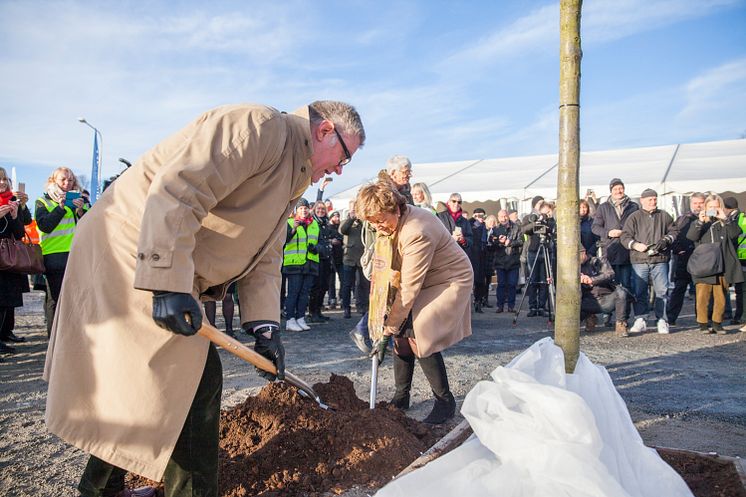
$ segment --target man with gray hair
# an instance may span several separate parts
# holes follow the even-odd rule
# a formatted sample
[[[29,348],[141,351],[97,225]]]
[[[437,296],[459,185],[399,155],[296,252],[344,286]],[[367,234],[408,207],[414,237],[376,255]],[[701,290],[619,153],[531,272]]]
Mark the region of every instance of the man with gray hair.
[[[674,267],[674,287],[670,295],[667,313],[669,326],[675,325],[682,308],[686,290],[692,282],[691,276],[687,269],[687,263],[694,249],[694,242],[688,239],[686,235],[692,222],[697,219],[705,204],[705,195],[700,192],[695,192],[690,197],[690,212],[681,215],[675,223],[679,230],[679,234],[674,241],[671,248],[671,255]]]
[[[83,497],[114,495],[123,490],[126,471],[165,483],[165,494],[174,497],[218,495],[219,429],[222,369],[216,346],[198,333],[203,322],[200,301],[219,300],[234,281],[238,289],[242,329],[255,339],[254,350],[276,364],[278,379],[284,377],[284,348],[280,338],[280,273],[288,216],[305,189],[329,173],[340,174],[366,139],[361,120],[353,106],[340,102],[316,101],[291,113],[256,104],[228,105],[209,110],[147,152],[103,194],[76,231],[47,354],[44,377],[49,382],[46,411],[47,430],[91,455],[78,488]],[[297,257],[298,253],[284,252],[285,258]]]
[[[394,155],[386,162],[386,171],[396,185],[398,192],[405,196],[409,205],[415,205],[411,194],[410,179],[412,175],[412,164],[409,158],[403,155]]]

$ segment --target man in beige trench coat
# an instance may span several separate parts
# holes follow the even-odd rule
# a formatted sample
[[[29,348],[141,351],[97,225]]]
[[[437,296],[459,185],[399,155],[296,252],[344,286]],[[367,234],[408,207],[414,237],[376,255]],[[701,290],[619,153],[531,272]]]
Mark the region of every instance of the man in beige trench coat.
[[[203,321],[198,300],[221,299],[230,283],[237,280],[243,328],[256,337],[255,349],[275,362],[282,375],[285,353],[278,335],[282,250],[287,216],[309,184],[343,168],[366,139],[362,123],[354,107],[338,102],[320,100],[289,115],[259,104],[226,106],[211,110],[149,151],[108,189],[78,226],[55,318],[45,368],[45,378],[49,382],[46,421],[49,431],[92,455],[78,489],[85,497],[114,495],[122,489],[125,470],[165,483],[167,496],[216,496],[217,492],[218,427],[222,374],[219,358],[213,345],[201,336],[193,336]]]

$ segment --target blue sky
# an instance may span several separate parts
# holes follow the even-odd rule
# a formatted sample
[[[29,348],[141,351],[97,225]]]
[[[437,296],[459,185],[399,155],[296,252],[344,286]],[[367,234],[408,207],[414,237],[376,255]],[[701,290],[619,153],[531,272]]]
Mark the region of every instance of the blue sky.
[[[207,109],[226,103],[259,102],[289,111],[317,99],[342,99],[358,107],[367,128],[367,144],[328,189],[330,195],[374,175],[392,154],[406,154],[416,163],[543,154],[557,151],[558,119],[558,1],[420,1],[406,2],[366,1],[204,2],[74,1],[0,1],[0,166],[15,166],[31,197],[38,196],[50,171],[62,164],[90,177],[92,131],[76,121],[81,115],[103,132],[104,177],[120,171],[119,156],[133,160]],[[746,0],[586,0],[582,18],[581,148],[592,150],[740,138],[746,135]]]

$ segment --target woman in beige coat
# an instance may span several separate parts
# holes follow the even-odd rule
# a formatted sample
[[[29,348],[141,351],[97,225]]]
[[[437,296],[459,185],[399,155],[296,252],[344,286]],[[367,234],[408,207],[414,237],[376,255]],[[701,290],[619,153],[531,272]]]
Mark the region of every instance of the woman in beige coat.
[[[473,282],[473,271],[467,255],[457,244],[439,219],[427,210],[407,205],[406,200],[387,177],[379,176],[379,182],[363,186],[357,197],[356,212],[373,225],[380,235],[393,236],[394,251],[392,269],[400,271],[400,283],[384,325],[385,339],[378,343],[374,352],[382,361],[389,335],[394,337],[394,372],[396,392],[390,404],[402,409],[409,407],[411,385],[416,357],[432,389],[435,399],[433,409],[424,421],[433,424],[441,424],[454,416],[456,404],[449,387],[446,370],[441,351],[471,334],[470,301]]]
[[[288,114],[260,105],[232,105],[211,110],[149,151],[109,187],[77,227],[51,335],[45,370],[48,387],[46,421],[49,431],[92,455],[78,489],[84,497],[95,497],[121,489],[125,469],[157,481],[164,479],[167,497],[217,494],[218,426],[222,380],[220,360],[214,346],[196,333],[203,317],[197,300],[222,299],[229,284],[237,281],[243,329],[255,335],[255,350],[275,361],[280,371],[283,354],[278,334],[281,255],[288,214],[309,184],[332,172],[339,174],[366,137],[356,110],[345,103],[323,101]]]

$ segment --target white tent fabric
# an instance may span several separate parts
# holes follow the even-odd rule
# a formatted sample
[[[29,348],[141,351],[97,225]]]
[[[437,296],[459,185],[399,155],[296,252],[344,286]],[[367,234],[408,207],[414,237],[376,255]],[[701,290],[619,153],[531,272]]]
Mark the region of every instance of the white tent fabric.
[[[734,140],[588,152],[581,152],[580,175],[580,194],[584,196],[586,189],[593,189],[601,197],[608,195],[608,185],[611,178],[618,177],[623,180],[629,196],[636,197],[646,188],[656,189],[663,200],[660,204],[665,208],[670,208],[670,197],[703,190],[746,192],[746,139]],[[435,201],[445,201],[450,193],[457,192],[468,202],[504,199],[528,202],[535,194],[550,199],[556,198],[558,154],[534,156],[435,163],[414,163],[411,183],[424,182],[429,186]],[[359,184],[331,197],[337,205],[344,205],[356,195]]]
[[[651,449],[645,446],[634,426],[625,405],[604,368],[595,365],[582,353],[574,374],[565,375],[563,353],[549,337],[536,343],[508,364],[493,371],[492,380],[479,382],[467,396],[461,411],[474,430],[474,435],[457,449],[390,483],[377,493],[376,497],[623,497],[693,497],[683,479]]]

